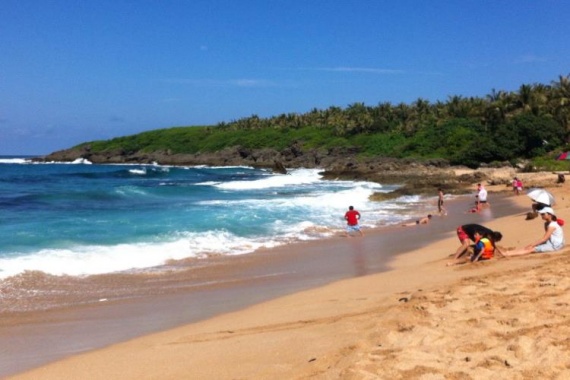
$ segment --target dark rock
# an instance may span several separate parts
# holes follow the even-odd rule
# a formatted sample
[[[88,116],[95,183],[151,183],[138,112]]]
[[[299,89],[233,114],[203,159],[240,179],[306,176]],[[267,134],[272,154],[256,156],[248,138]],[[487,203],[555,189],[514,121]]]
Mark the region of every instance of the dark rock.
[[[287,174],[287,171],[285,167],[282,162],[278,161],[274,161],[274,164],[272,169],[273,173],[283,174]]]

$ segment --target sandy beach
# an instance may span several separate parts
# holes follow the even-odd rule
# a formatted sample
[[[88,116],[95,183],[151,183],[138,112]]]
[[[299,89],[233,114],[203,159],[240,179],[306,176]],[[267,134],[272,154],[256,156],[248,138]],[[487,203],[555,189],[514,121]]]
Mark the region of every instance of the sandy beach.
[[[570,378],[570,280],[566,274],[570,266],[569,248],[557,253],[502,259],[451,267],[445,265],[459,244],[452,225],[458,220],[482,224],[503,233],[502,248],[521,247],[542,237],[543,228],[541,219],[525,220],[526,210],[531,210],[529,197],[509,195],[509,200],[525,211],[498,218],[464,214],[438,218],[425,226],[400,228],[395,236],[410,240],[412,249],[384,263],[390,270],[375,274],[362,273],[358,276],[276,298],[184,326],[132,339],[100,349],[72,356],[11,377],[15,379],[363,379],[504,379]],[[556,198],[555,209],[559,217],[570,222],[567,184],[555,185],[552,177],[549,188]],[[438,222],[449,230],[435,241],[423,244],[422,239]],[[350,244],[363,244],[362,249],[368,251],[371,247],[363,243],[374,238],[368,235],[363,238],[352,238]],[[504,186],[490,186],[490,202],[493,209],[493,192],[506,191]],[[353,262],[354,271],[360,267]]]

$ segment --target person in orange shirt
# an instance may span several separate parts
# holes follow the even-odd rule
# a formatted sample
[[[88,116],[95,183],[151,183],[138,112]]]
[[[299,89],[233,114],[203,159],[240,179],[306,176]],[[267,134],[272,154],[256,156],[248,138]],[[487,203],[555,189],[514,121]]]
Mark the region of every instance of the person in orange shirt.
[[[471,258],[471,262],[481,261],[486,260],[493,259],[496,247],[491,235],[489,234],[483,234],[477,231],[475,235],[476,240],[475,243],[474,252]]]

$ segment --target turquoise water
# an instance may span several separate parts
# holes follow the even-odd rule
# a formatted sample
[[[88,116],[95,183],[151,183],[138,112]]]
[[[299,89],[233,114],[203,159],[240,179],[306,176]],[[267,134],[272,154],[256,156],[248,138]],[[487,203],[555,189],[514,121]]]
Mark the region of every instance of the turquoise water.
[[[272,247],[301,240],[318,239],[340,233],[344,226],[343,215],[349,205],[354,205],[362,214],[363,228],[396,223],[422,213],[425,202],[417,197],[406,197],[390,202],[371,202],[367,199],[373,192],[394,190],[394,186],[384,186],[370,182],[322,180],[317,169],[296,169],[285,175],[274,175],[268,171],[246,167],[171,167],[156,165],[93,165],[88,163],[66,164],[35,164],[24,158],[0,158],[0,279],[29,270],[39,270],[51,274],[83,275],[145,269],[159,266],[171,260],[218,255],[246,254],[262,247]]]

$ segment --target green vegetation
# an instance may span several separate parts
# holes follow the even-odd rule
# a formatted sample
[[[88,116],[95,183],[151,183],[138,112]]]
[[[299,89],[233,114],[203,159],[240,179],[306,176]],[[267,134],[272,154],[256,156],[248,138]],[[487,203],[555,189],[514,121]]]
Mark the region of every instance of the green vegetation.
[[[212,152],[237,145],[249,149],[270,148],[281,150],[296,143],[306,149],[328,149],[336,147],[354,148],[361,156],[410,157],[419,159],[444,158],[453,163],[475,167],[482,163],[543,158],[569,148],[570,134],[570,76],[561,76],[549,85],[540,84],[522,85],[516,92],[494,91],[484,98],[453,96],[446,102],[431,103],[421,98],[410,104],[393,105],[386,102],[373,107],[360,103],[354,103],[346,108],[332,107],[325,110],[314,109],[304,114],[284,114],[270,118],[250,117],[215,126],[181,127],[157,130],[119,138],[82,144],[90,145],[92,152],[121,151],[126,154],[138,152],[168,151],[172,153],[189,153]]]

